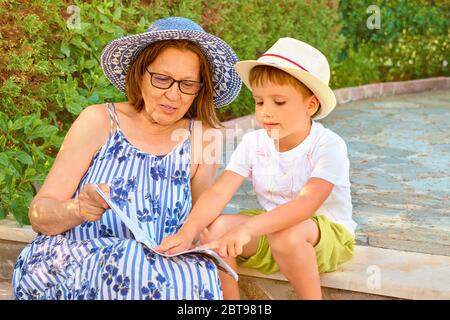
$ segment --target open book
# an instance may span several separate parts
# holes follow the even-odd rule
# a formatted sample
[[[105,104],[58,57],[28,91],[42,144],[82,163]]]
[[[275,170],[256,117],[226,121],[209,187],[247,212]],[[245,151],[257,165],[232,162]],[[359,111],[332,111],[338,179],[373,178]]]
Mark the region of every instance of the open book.
[[[167,257],[172,257],[188,253],[193,254],[197,254],[206,255],[207,257],[212,259],[219,269],[227,273],[233,277],[238,282],[238,276],[236,272],[214,251],[210,249],[197,247],[192,249],[187,250],[174,254],[166,254],[159,252],[154,249],[157,245],[139,226],[136,222],[132,221],[117,205],[106,196],[98,186],[96,186],[96,190],[99,194],[108,204],[113,212],[118,215],[120,219],[132,233],[134,236],[136,241],[140,242],[145,245],[156,254],[161,255]]]

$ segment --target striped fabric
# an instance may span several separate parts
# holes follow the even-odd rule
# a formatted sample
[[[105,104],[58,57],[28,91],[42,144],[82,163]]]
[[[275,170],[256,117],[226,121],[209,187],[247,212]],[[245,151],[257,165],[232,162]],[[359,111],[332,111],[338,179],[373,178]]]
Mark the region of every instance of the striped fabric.
[[[22,251],[16,263],[13,278],[14,298],[19,299],[218,299],[223,298],[216,266],[212,261],[202,256],[189,254],[171,258],[166,258],[153,253],[140,243],[136,242],[130,232],[109,209],[98,222],[85,222],[64,233],[54,236],[38,235],[36,239]],[[114,104],[108,104],[111,121],[111,131],[107,142],[95,155],[74,196],[78,195],[84,185],[91,183],[104,183],[109,185],[112,199],[133,220],[158,243],[166,236],[176,233],[187,217],[192,205],[190,182],[190,138],[185,140],[165,156],[157,156],[142,152],[128,142],[119,125]],[[117,123],[117,128],[113,133],[113,120]]]

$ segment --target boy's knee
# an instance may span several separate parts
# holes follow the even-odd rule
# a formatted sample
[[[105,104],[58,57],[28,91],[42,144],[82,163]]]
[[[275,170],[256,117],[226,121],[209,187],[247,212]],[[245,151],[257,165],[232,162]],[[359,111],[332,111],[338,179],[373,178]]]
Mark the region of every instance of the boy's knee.
[[[268,239],[272,252],[276,255],[291,255],[301,247],[308,244],[308,243],[304,236],[299,232],[298,232],[297,228],[287,228],[289,229],[282,230],[268,235]]]
[[[218,238],[228,231],[230,227],[229,221],[227,216],[220,215],[220,216],[215,219],[211,224],[200,233],[199,240],[201,244],[204,244],[214,240]]]

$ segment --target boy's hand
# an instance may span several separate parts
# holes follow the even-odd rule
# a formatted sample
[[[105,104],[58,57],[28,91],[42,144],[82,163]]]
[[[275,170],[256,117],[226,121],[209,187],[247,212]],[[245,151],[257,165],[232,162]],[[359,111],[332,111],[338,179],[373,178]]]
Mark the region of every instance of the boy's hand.
[[[173,254],[181,252],[189,249],[192,247],[192,243],[194,239],[194,235],[193,235],[186,231],[182,227],[179,232],[173,235],[164,238],[159,246],[155,247],[155,250],[167,254]]]
[[[216,249],[221,257],[235,257],[239,255],[243,252],[243,248],[246,244],[250,242],[252,237],[250,230],[244,226],[240,226],[235,230],[229,232],[217,240],[213,241],[202,246],[202,248]]]

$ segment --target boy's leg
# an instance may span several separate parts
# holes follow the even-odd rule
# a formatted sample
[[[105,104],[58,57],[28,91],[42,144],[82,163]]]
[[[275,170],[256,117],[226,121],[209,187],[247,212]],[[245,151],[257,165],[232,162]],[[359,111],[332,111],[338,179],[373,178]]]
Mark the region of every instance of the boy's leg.
[[[235,228],[252,217],[239,214],[228,214],[220,216],[200,234],[199,240],[201,244],[204,244],[219,238],[227,232]],[[238,284],[231,276],[224,272],[219,271],[219,275],[225,300],[235,300],[240,299]],[[244,246],[241,256],[246,257],[252,256],[257,250],[259,242],[259,238],[253,238],[248,244]],[[231,257],[228,257],[224,259],[234,270],[237,270],[237,266],[235,258]]]
[[[314,247],[320,240],[320,231],[316,223],[313,220],[309,219],[294,226],[268,235],[268,239],[272,252],[272,254],[278,265],[281,271],[293,286],[297,296],[300,299],[321,299],[321,294],[320,279]]]

